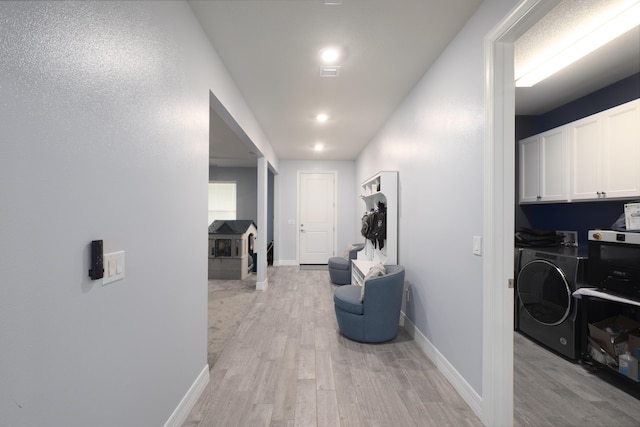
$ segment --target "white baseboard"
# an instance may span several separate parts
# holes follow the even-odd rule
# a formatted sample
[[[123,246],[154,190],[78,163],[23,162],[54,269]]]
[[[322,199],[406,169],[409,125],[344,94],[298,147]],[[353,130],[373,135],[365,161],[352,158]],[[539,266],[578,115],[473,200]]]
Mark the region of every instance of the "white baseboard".
[[[297,260],[277,260],[275,264],[277,266],[298,266],[299,264]]]
[[[483,414],[482,398],[438,350],[415,326],[406,316],[405,313],[401,313],[401,322],[407,332],[414,340],[427,357],[432,361],[463,399],[472,409],[479,419],[484,419]]]
[[[209,367],[207,363],[203,369],[180,402],[167,421],[164,425],[164,427],[181,427],[188,416],[191,410],[198,400],[201,394],[209,382],[210,377],[209,374]]]
[[[256,290],[266,290],[268,286],[268,279],[266,279],[262,282],[256,282]]]

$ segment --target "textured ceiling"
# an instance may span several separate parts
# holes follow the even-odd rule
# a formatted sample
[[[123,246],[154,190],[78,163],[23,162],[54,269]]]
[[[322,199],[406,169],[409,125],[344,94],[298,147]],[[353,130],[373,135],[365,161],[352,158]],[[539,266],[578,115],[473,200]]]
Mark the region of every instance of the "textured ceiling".
[[[346,0],[340,5],[324,5],[321,0],[247,0],[195,1],[190,3],[199,21],[270,141],[280,159],[354,159],[380,128],[478,7],[481,0]],[[341,66],[339,77],[333,78],[320,78],[319,51],[327,45],[340,47],[343,54],[337,65]],[[318,112],[327,112],[331,118],[321,126],[313,119]],[[312,150],[317,142],[323,143],[326,149],[319,154]],[[215,157],[218,150],[211,150]]]
[[[544,113],[640,71],[640,27],[633,30],[604,46],[558,73],[530,88],[516,88],[516,114],[533,115]],[[634,1],[626,0],[564,0],[518,39],[514,45],[514,62],[516,78],[534,65],[539,58],[547,58],[556,54],[583,36],[587,30],[592,28],[606,16],[610,16]]]
[[[278,157],[282,159],[355,159],[477,8],[481,0],[344,0],[341,6],[327,6],[320,0],[190,0],[190,6],[271,143]],[[640,71],[640,30],[636,29],[534,87],[516,89],[516,114],[541,114]],[[611,5],[625,0],[565,0],[515,43],[516,67],[521,67],[542,51],[556,48],[568,32]],[[211,163],[221,166],[240,166],[255,165],[255,155],[218,119],[212,120]],[[318,52],[327,45],[339,46],[343,51],[339,78],[320,78]],[[330,114],[330,120],[321,126],[313,118],[321,111]],[[318,154],[311,149],[318,142],[325,144],[325,150]]]

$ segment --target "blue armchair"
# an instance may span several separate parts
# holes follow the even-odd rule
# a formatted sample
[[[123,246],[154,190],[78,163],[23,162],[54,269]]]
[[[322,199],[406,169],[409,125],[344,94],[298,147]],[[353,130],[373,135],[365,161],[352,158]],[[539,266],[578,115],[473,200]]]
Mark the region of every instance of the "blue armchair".
[[[371,343],[382,342],[392,340],[397,336],[404,285],[405,268],[401,266],[393,265],[385,265],[386,275],[371,278],[366,281],[363,298],[361,299],[362,287],[355,285],[342,286],[334,291],[334,303],[337,320],[340,332],[346,337],[356,341]]]
[[[343,257],[333,257],[328,260],[328,267],[331,283],[342,285],[351,283],[351,260],[357,258],[357,252],[364,248],[364,244],[358,243],[351,247],[348,254],[348,259]]]

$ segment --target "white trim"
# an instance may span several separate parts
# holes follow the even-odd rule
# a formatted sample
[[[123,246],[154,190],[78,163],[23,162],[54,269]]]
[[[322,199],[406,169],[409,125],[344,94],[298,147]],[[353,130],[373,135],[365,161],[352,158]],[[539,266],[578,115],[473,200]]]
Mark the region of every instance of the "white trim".
[[[266,280],[260,282],[256,282],[256,290],[266,290],[268,286],[268,279],[264,279]]]
[[[258,254],[256,270],[256,289],[262,290],[266,289],[267,279],[267,250],[268,244],[267,240],[268,218],[268,165],[266,157],[259,157],[257,163],[257,229],[265,232],[258,232],[257,240],[255,248]]]
[[[470,385],[464,378],[454,367],[438,350],[415,326],[402,312],[400,321],[404,326],[405,331],[411,336],[422,351],[434,364],[479,418],[481,418],[482,402],[482,398]]]
[[[338,170],[297,170],[296,206],[296,224],[301,224],[300,215],[300,186],[301,174],[329,174],[333,175],[333,195],[334,199],[333,208],[333,241],[332,256],[336,256],[337,252],[337,196]],[[296,265],[299,265],[300,255],[300,233],[296,232]]]
[[[205,366],[171,415],[164,425],[164,427],[180,427],[186,419],[210,380],[208,363]]]
[[[484,237],[483,278],[483,346],[482,421],[487,426],[505,426],[513,424],[513,290],[507,287],[508,279],[513,278],[513,246],[515,190],[515,143],[514,139],[515,93],[513,62],[513,42],[545,13],[557,4],[557,0],[523,0],[486,35],[484,41],[485,77],[484,191],[483,233]]]

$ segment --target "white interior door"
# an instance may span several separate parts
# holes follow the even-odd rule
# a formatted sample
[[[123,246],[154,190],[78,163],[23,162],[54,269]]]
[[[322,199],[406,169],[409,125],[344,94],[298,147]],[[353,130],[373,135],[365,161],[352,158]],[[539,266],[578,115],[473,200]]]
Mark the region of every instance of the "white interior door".
[[[335,189],[336,175],[334,171],[322,172],[305,172],[301,171],[298,175],[298,190],[299,212],[298,224],[299,264],[327,264],[329,258],[334,256],[335,226]]]

